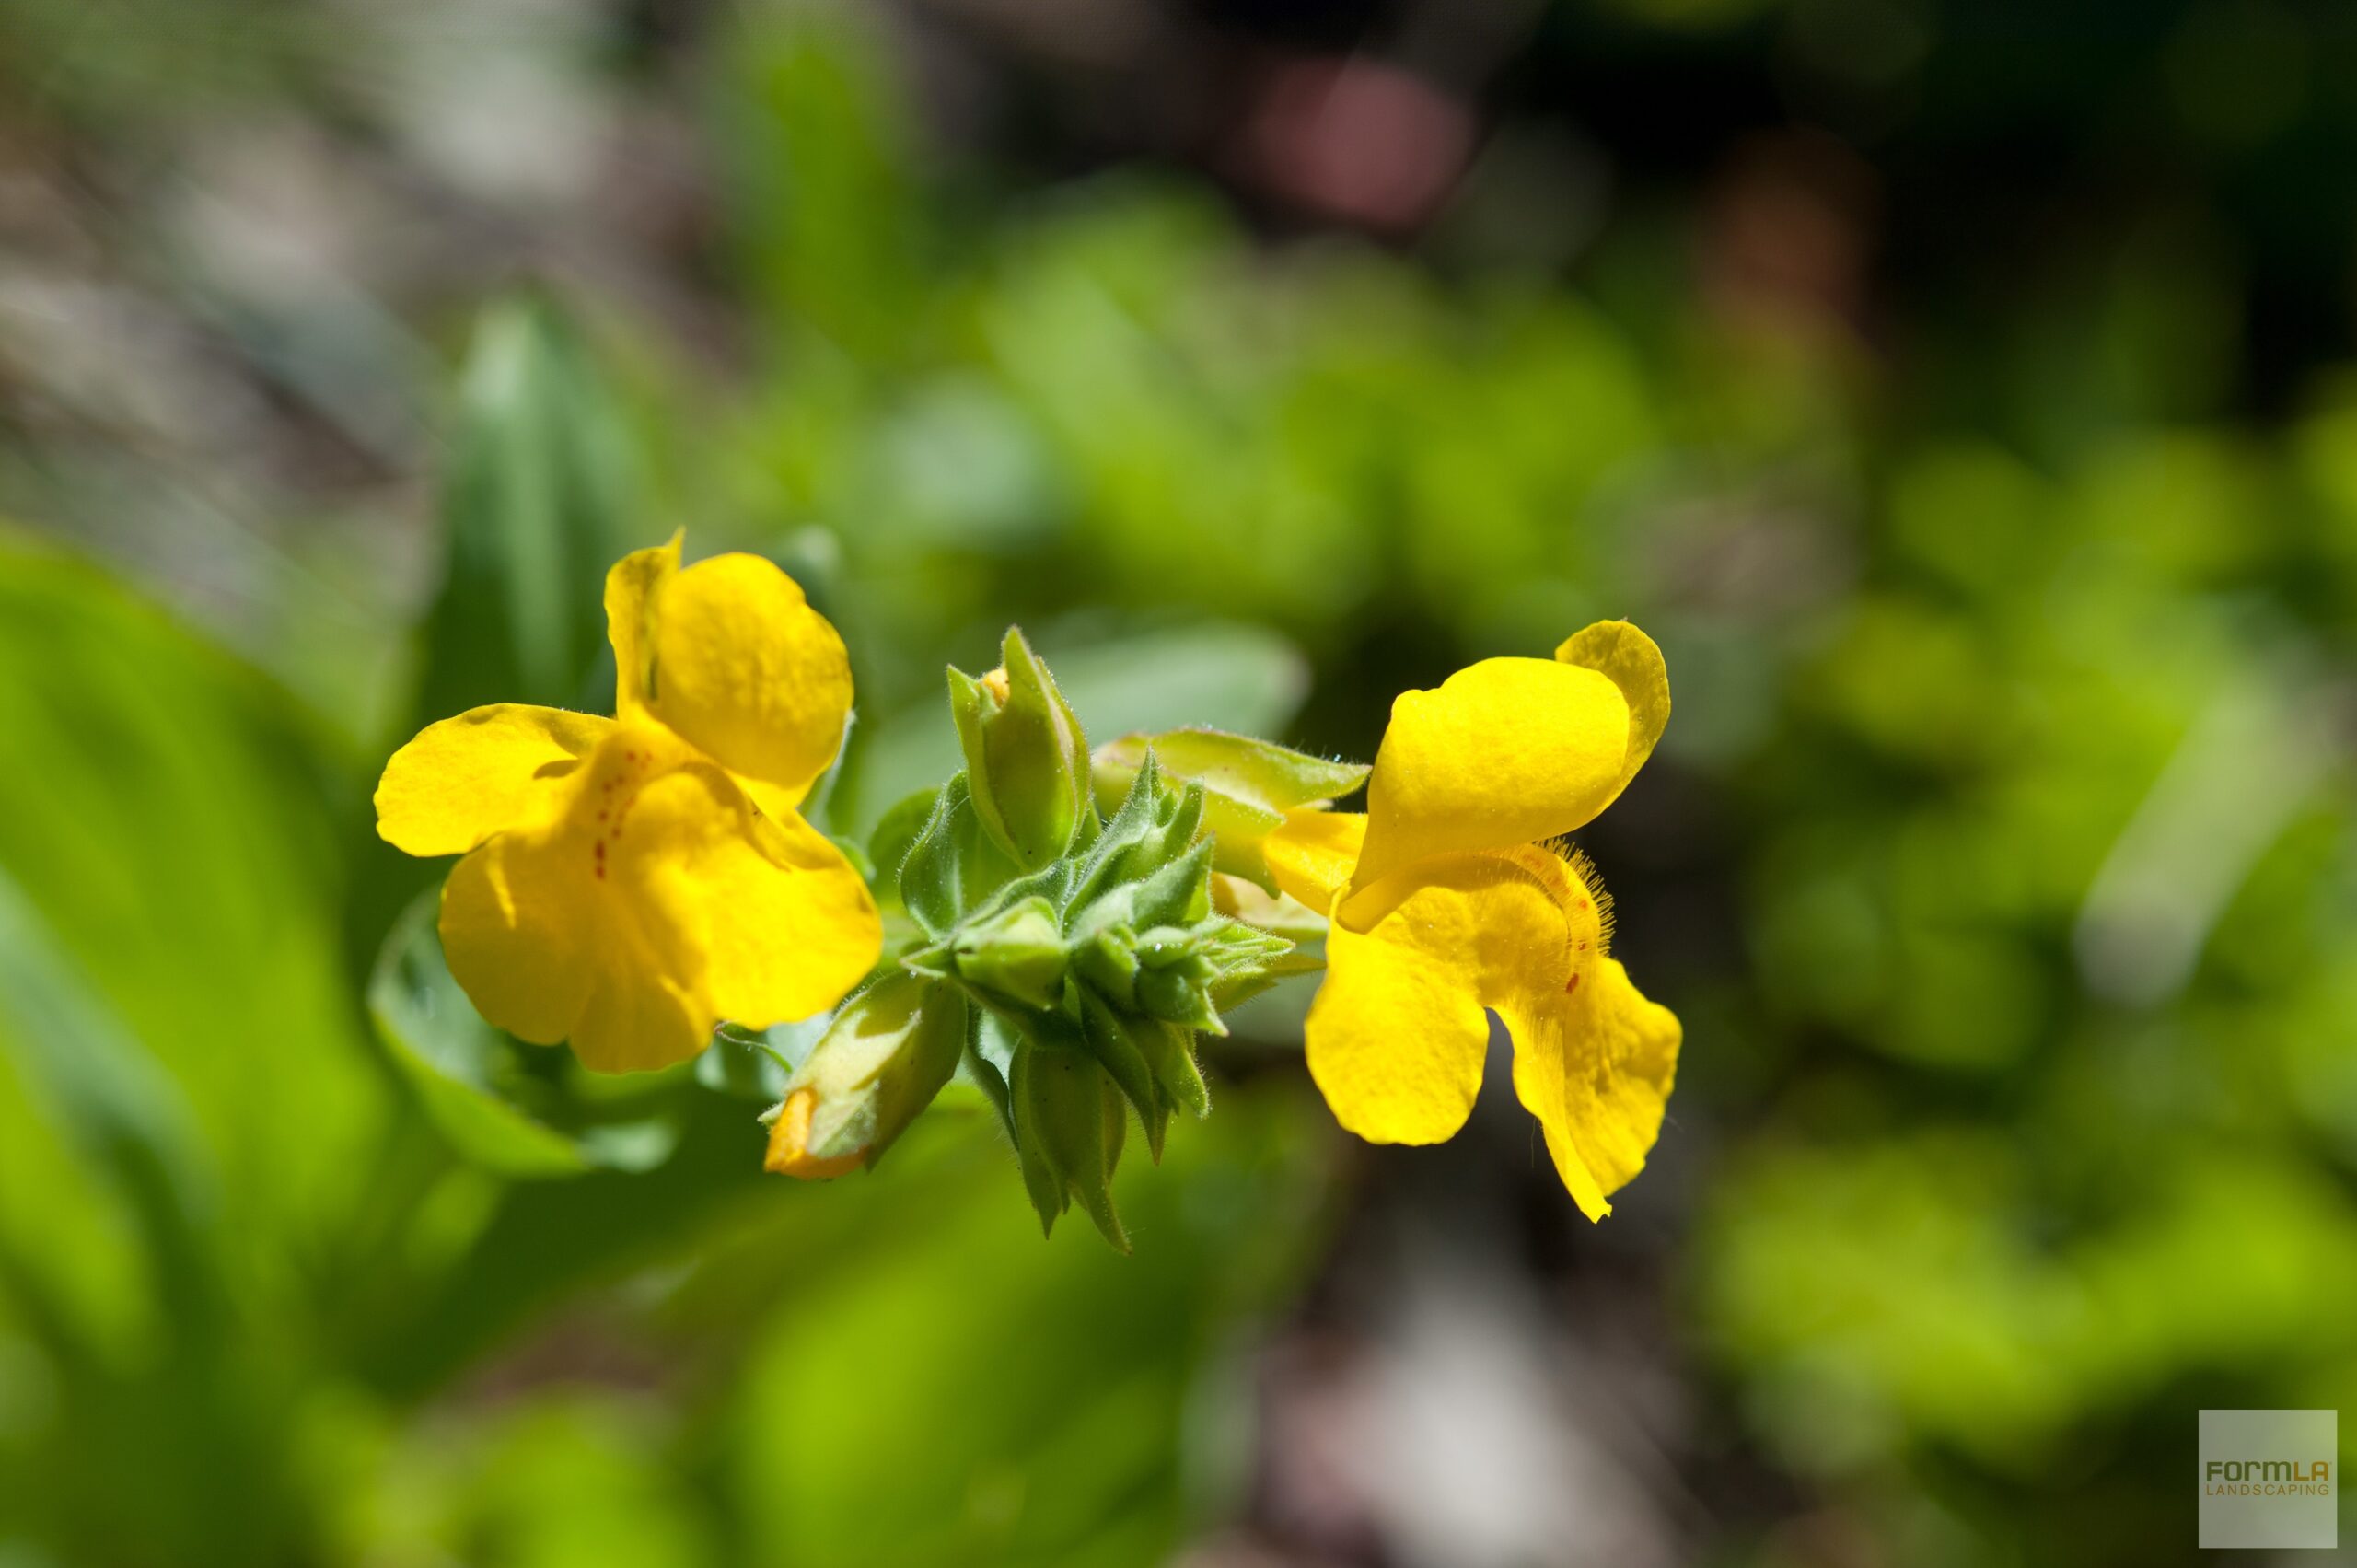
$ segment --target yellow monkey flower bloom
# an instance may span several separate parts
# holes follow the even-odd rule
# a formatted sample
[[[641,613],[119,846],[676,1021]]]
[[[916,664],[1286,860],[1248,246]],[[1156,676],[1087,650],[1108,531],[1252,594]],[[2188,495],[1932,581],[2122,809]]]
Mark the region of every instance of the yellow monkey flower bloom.
[[[1438,688],[1399,697],[1368,783],[1365,815],[1298,809],[1265,841],[1267,859],[1279,887],[1310,907],[1330,912],[1327,974],[1306,1020],[1308,1070],[1343,1127],[1373,1142],[1427,1144],[1447,1140],[1465,1123],[1480,1086],[1489,1032],[1485,1009],[1498,1014],[1515,1040],[1514,1078],[1518,1098],[1540,1121],[1561,1179],[1591,1220],[1610,1213],[1608,1196],[1638,1174],[1662,1121],[1682,1035],[1675,1016],[1642,996],[1609,953],[1609,904],[1585,860],[1552,842],[1588,822],[1615,799],[1651,752],[1670,711],[1666,675],[1657,646],[1630,623],[1595,624],[1562,644],[1554,660],[1496,657],[1457,672]]]
[[[390,758],[375,796],[379,835],[412,855],[464,854],[444,889],[438,925],[450,970],[486,1020],[530,1042],[569,1041],[586,1066],[608,1073],[661,1068],[699,1053],[723,1017],[759,1028],[832,1006],[865,975],[881,951],[879,916],[861,875],[795,808],[838,750],[853,693],[842,641],[786,574],[758,556],[726,554],[681,570],[679,537],[628,556],[609,572],[604,599],[619,676],[613,719],[523,704],[489,704],[430,726]]]

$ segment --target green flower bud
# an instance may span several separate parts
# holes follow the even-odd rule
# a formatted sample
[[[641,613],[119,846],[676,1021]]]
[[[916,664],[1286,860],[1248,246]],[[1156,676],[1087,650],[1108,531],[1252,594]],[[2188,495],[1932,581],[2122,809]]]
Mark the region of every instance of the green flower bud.
[[[1061,1001],[1070,958],[1053,905],[1042,896],[1018,901],[989,917],[959,926],[954,938],[954,960],[958,975],[981,991],[1035,1008],[1051,1008]]]
[[[966,1039],[968,1004],[951,986],[902,970],[887,975],[846,1002],[788,1085],[784,1101],[769,1114],[772,1129],[765,1166],[769,1170],[810,1179],[836,1176],[863,1164],[871,1166],[952,1076]]]
[[[948,673],[952,712],[965,757],[971,800],[984,828],[1024,870],[1037,870],[1060,857],[1097,825],[1084,733],[1049,673],[1016,628],[1008,630],[1003,647],[1003,667],[978,679],[953,668]]]

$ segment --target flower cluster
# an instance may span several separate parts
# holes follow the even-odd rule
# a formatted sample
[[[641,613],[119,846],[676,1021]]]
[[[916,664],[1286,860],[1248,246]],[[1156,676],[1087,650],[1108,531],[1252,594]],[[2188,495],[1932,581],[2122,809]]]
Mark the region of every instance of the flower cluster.
[[[773,1118],[769,1168],[800,1176],[829,1175],[876,1157],[959,1066],[1000,1111],[1043,1225],[1077,1202],[1115,1246],[1127,1246],[1109,1189],[1133,1113],[1157,1159],[1174,1112],[1206,1113],[1210,1097],[1194,1056],[1196,1032],[1225,1033],[1220,1013],[1289,971],[1294,943],[1216,909],[1204,787],[1167,783],[1150,752],[1132,773],[1109,819],[1096,801],[1095,772],[1078,720],[1019,632],[1009,632],[1001,668],[980,679],[951,671],[952,704],[969,765],[942,788],[893,878],[893,891],[921,934],[888,977],[849,1003],[795,1075]],[[902,1041],[888,1051],[872,1042],[897,1029]]]
[[[1514,1040],[1514,1088],[1541,1126],[1564,1187],[1592,1219],[1641,1167],[1660,1127],[1681,1037],[1676,1017],[1639,993],[1609,950],[1610,905],[1591,865],[1565,839],[1612,802],[1649,756],[1669,712],[1666,675],[1655,644],[1625,621],[1592,625],[1545,658],[1492,658],[1399,700],[1371,770],[1210,729],[1122,737],[1094,751],[1051,676],[1017,631],[985,676],[949,671],[951,711],[966,765],[922,804],[923,824],[871,881],[798,810],[840,749],[853,696],[843,643],[785,573],[755,556],[723,555],[682,570],[678,539],[616,564],[605,598],[618,674],[614,717],[497,704],[430,726],[389,761],[376,796],[380,834],[409,854],[464,855],[445,884],[438,925],[450,970],[485,1019],[528,1042],[569,1042],[586,1066],[611,1073],[662,1067],[702,1051],[723,1020],[754,1028],[832,1013],[769,1116],[769,1169],[815,1179],[872,1164],[954,1077],[973,1085],[999,1111],[1043,1225],[1078,1203],[1114,1244],[1126,1247],[1109,1186],[1133,1118],[1157,1159],[1174,1113],[1209,1110],[1197,1036],[1225,1033],[1222,1013],[1289,974],[1325,970],[1306,1028],[1308,1071],[1343,1126],[1373,1142],[1432,1143],[1453,1135],[1475,1101],[1493,1013]],[[1331,809],[1364,784],[1364,813]]]

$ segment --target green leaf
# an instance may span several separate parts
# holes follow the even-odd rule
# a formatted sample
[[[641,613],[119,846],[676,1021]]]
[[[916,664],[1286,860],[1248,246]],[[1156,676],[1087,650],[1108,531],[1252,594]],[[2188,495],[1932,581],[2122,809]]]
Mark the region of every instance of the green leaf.
[[[142,1050],[63,951],[20,889],[0,869],[0,1092],[13,1080],[19,1085],[35,1124],[12,1129],[19,1106],[0,1107],[0,1132],[7,1132],[0,1170],[18,1191],[31,1193],[41,1144],[55,1139],[64,1158],[39,1173],[40,1209],[87,1229],[48,1237],[60,1254],[38,1271],[52,1297],[105,1340],[159,1330],[150,1313],[168,1315],[179,1333],[203,1327],[221,1311],[220,1283],[208,1253],[218,1220],[217,1176],[175,1085]],[[127,1215],[140,1249],[136,1256],[110,1258],[94,1277],[83,1254],[133,1239],[115,1235],[116,1215]],[[139,1277],[133,1299],[116,1302],[101,1295],[114,1272],[117,1278]],[[0,1217],[0,1239],[23,1241],[27,1215]]]
[[[359,783],[325,756],[292,697],[86,564],[0,531],[0,728],[11,762],[0,774],[0,1301],[12,1336],[36,1345],[54,1416],[0,1464],[8,1525],[65,1562],[286,1562],[302,1558],[298,1446],[331,1299],[368,1271],[387,1237],[370,1220],[396,1110],[356,1018],[337,934],[354,830]],[[139,1475],[139,1506],[124,1507],[120,1475]]]
[[[347,991],[337,931],[351,827],[334,798],[356,799],[362,790],[319,754],[289,695],[84,563],[23,545],[0,531],[0,732],[18,766],[0,768],[0,863],[54,948],[130,1040],[171,1079],[219,1173],[227,1223],[246,1236],[332,1237],[365,1188],[365,1155],[380,1129],[387,1101]]]
[[[923,319],[920,268],[923,223],[902,144],[903,120],[890,87],[888,56],[869,30],[826,12],[753,9],[733,14],[717,104],[724,134],[717,137],[729,198],[720,208],[734,219],[732,239],[774,320],[819,335],[865,360],[886,361]]]
[[[1207,994],[1212,1005],[1225,1015],[1292,977],[1322,971],[1326,962],[1321,955],[1291,950],[1263,958],[1257,958],[1248,964],[1225,968],[1209,984]]]
[[[954,935],[953,956],[958,978],[1000,1004],[1047,1009],[1058,1005],[1069,970],[1069,955],[1054,903],[1045,897],[1032,896],[962,922]]]
[[[1121,884],[1152,876],[1192,846],[1202,812],[1200,790],[1164,791],[1156,764],[1150,756],[1135,776],[1129,793],[1087,853],[1074,863],[1070,900],[1075,907],[1120,891]]]
[[[638,483],[626,428],[575,332],[551,305],[518,299],[490,308],[478,324],[464,368],[444,498],[447,555],[447,579],[427,618],[417,714],[428,721],[491,702],[521,702],[581,708],[604,708],[601,670],[608,667],[601,591],[606,570],[633,544]]]
[[[1210,845],[1200,842],[1133,886],[1131,918],[1138,927],[1191,924],[1209,911]]]
[[[1196,1060],[1191,1031],[1166,1021],[1156,1020],[1138,1026],[1134,1033],[1149,1063],[1166,1103],[1187,1110],[1199,1119],[1209,1115],[1210,1095]]]

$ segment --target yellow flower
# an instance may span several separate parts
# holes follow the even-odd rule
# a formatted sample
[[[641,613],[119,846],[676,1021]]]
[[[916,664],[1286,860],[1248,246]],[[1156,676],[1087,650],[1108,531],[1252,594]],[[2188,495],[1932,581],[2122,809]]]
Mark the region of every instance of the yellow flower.
[[[853,691],[842,640],[783,571],[756,556],[726,554],[681,571],[677,535],[668,545],[630,554],[609,573],[604,601],[619,673],[614,719],[516,703],[483,706],[428,726],[389,761],[375,796],[380,836],[412,855],[465,854],[444,887],[439,924],[449,968],[484,1018],[527,1041],[570,1041],[585,1065],[609,1073],[660,1068],[701,1052],[722,1017],[757,1028],[830,1008],[868,972],[880,952],[879,917],[861,875],[795,809],[839,748]]]
[[[1463,1125],[1480,1087],[1492,1009],[1514,1037],[1516,1095],[1540,1122],[1562,1180],[1591,1220],[1611,1212],[1607,1198],[1640,1171],[1662,1121],[1682,1036],[1675,1016],[1640,995],[1608,951],[1610,905],[1584,859],[1550,842],[1590,821],[1616,797],[1649,755],[1670,711],[1666,676],[1657,646],[1634,626],[1616,621],[1594,625],[1562,644],[1554,659],[1496,658],[1462,669],[1435,690],[1399,697],[1368,784],[1366,815],[1298,809],[1265,842],[1268,864],[1283,891],[1330,914],[1327,974],[1306,1024],[1308,1068],[1341,1123],[1368,1141],[1410,1144],[1443,1142]]]

